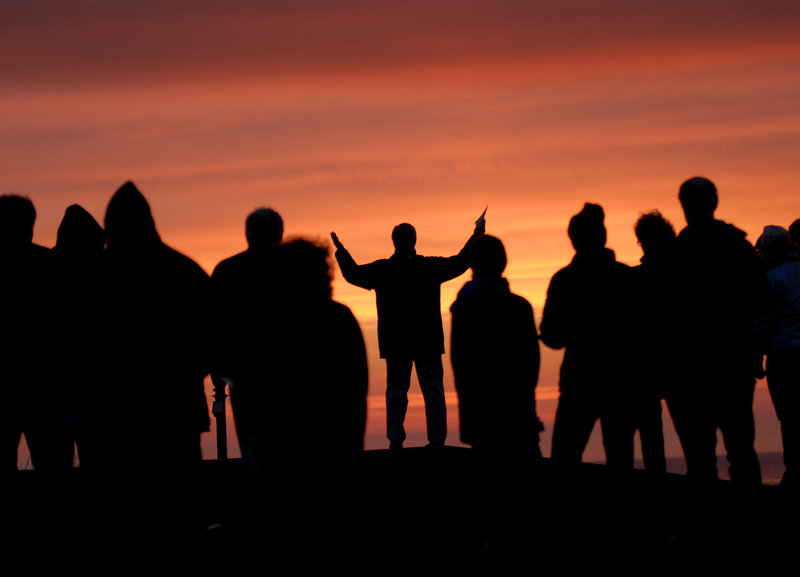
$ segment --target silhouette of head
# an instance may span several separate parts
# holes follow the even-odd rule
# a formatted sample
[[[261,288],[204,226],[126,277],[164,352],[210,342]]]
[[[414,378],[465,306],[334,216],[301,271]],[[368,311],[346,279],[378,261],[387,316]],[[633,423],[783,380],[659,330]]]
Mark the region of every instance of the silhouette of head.
[[[756,242],[756,247],[768,267],[781,261],[788,256],[796,254],[796,249],[788,230],[780,226],[769,225],[764,227],[763,232]]]
[[[281,241],[283,237],[283,222],[281,216],[274,210],[270,208],[258,208],[249,214],[245,222],[245,234],[249,247],[257,249],[273,247]]]
[[[10,194],[0,196],[0,241],[4,246],[15,245],[15,246],[28,244],[32,242],[34,225],[36,218],[36,212],[33,202],[29,199],[20,195]]]
[[[392,232],[392,239],[396,253],[404,255],[414,254],[416,241],[417,240],[415,228],[411,224],[403,223],[396,226]]]
[[[497,237],[490,235],[484,235],[476,240],[470,251],[470,265],[473,271],[473,277],[476,278],[496,276],[501,276],[507,264],[507,255],[502,241]]]
[[[294,239],[276,246],[275,253],[276,261],[275,270],[279,281],[278,285],[283,297],[294,302],[315,301],[330,298],[332,293],[332,278],[330,270],[328,247],[305,239]]]
[[[676,238],[676,233],[671,223],[656,210],[648,213],[642,214],[637,221],[634,228],[636,236],[645,254],[664,249],[670,242]]]
[[[583,209],[571,218],[568,227],[568,234],[576,251],[594,250],[603,248],[606,244],[607,236],[606,229],[604,223],[604,211],[600,205],[589,203],[585,203]]]
[[[148,202],[132,182],[128,181],[118,189],[112,197],[107,208],[105,218],[105,228],[107,235],[109,248],[120,249],[126,249],[152,245],[160,240],[155,225]]]
[[[800,248],[800,219],[797,219],[790,225],[788,230],[794,243]]]
[[[106,237],[105,232],[93,216],[78,204],[73,204],[67,208],[57,231],[56,249],[60,252],[65,251],[77,254],[88,254],[101,252],[105,244]]]
[[[693,177],[682,184],[679,190],[679,200],[682,206],[687,223],[692,224],[712,220],[718,203],[718,198],[716,186],[709,179],[702,177]]]

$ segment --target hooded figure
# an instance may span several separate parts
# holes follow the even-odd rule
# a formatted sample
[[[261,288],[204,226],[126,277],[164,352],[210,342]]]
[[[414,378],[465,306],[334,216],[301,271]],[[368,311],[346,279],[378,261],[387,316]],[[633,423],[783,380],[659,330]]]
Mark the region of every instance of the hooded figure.
[[[68,388],[70,409],[79,459],[84,458],[91,461],[91,447],[83,444],[83,428],[94,413],[86,410],[99,383],[96,379],[96,373],[88,369],[97,366],[99,349],[103,334],[101,328],[100,303],[101,289],[100,266],[106,239],[104,230],[91,214],[78,204],[73,204],[67,208],[58,229],[56,245],[52,250],[57,273],[58,293],[56,297],[58,322],[56,348],[61,377]]]
[[[192,260],[164,244],[159,237],[147,201],[132,183],[128,182],[115,193],[107,208],[105,223],[108,240],[103,269],[106,299],[106,330],[113,338],[106,338],[109,350],[108,377],[126,397],[138,389],[158,402],[148,405],[148,411],[143,413],[140,405],[126,403],[118,408],[121,414],[133,419],[119,424],[131,429],[138,426],[146,415],[149,422],[143,433],[159,441],[152,449],[158,451],[167,434],[190,454],[199,455],[199,434],[210,427],[202,380],[208,373],[208,356],[202,332],[208,305],[208,275]]]
[[[130,517],[129,528],[155,533],[152,528],[144,529],[138,524],[146,522],[148,514],[156,514],[165,521],[158,528],[185,530],[190,517],[192,481],[189,476],[201,459],[200,436],[211,425],[203,382],[209,367],[204,325],[208,314],[208,275],[192,260],[164,244],[158,235],[149,205],[133,183],[127,182],[113,196],[106,211],[105,224],[108,239],[101,270],[102,293],[103,337],[99,378],[102,382],[93,396],[96,429],[91,432],[94,443],[100,445],[97,461],[89,464],[94,474],[101,471],[117,505],[123,505],[121,517]]]

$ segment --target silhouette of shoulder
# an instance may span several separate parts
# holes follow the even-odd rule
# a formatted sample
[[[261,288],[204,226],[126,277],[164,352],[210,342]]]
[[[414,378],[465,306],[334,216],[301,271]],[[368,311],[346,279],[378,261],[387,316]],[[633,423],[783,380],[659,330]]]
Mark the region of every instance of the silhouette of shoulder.
[[[203,268],[194,260],[188,256],[164,244],[165,253],[168,260],[168,264],[181,267],[181,270],[188,275],[192,275],[198,279],[207,279],[209,276]]]
[[[611,329],[610,317],[620,314],[620,309],[614,307],[625,301],[627,280],[632,270],[627,264],[617,261],[612,250],[604,249],[593,254],[585,254],[577,253],[569,264],[556,272],[551,279],[548,289],[540,329],[541,339],[548,347],[558,349],[589,335],[595,335]]]
[[[224,259],[217,264],[212,272],[212,277],[216,279],[227,279],[233,277],[247,276],[256,272],[258,267],[267,259],[267,255],[262,255],[251,250],[246,250]]]

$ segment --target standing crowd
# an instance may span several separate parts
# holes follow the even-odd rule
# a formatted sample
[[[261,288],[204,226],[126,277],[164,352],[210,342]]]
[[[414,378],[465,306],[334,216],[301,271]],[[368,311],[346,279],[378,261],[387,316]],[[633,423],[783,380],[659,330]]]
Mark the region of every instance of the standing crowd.
[[[254,527],[258,533],[280,519],[282,540],[312,530],[328,535],[354,495],[349,468],[363,449],[368,381],[366,353],[361,329],[350,309],[332,299],[328,248],[306,240],[285,240],[281,215],[269,208],[257,209],[245,221],[246,250],[220,262],[210,276],[190,259],[162,242],[145,196],[129,181],[111,197],[102,226],[78,204],[67,208],[52,250],[32,243],[36,211],[29,199],[14,195],[0,196],[0,256],[5,323],[0,351],[8,407],[3,424],[3,479],[10,491],[17,480],[17,451],[23,433],[42,483],[39,506],[54,537],[74,525],[111,549],[130,536],[151,535],[153,544],[190,534],[195,526],[197,497],[192,479],[200,460],[200,436],[211,427],[203,379],[228,383],[239,443],[249,475]],[[666,473],[661,406],[665,400],[683,449],[689,478],[704,486],[717,480],[717,430],[722,433],[733,483],[746,488],[761,485],[752,405],[756,380],[765,376],[782,430],[786,470],[782,485],[792,488],[796,481],[798,392],[800,388],[800,220],[788,227],[768,225],[754,246],[737,227],[714,218],[718,197],[713,182],[699,177],[685,181],[678,191],[687,226],[679,232],[657,212],[643,214],[634,226],[643,254],[639,266],[624,265],[607,246],[603,207],[588,203],[570,219],[567,231],[575,251],[572,261],[552,276],[538,330],[530,302],[513,292],[503,274],[508,259],[501,239],[486,233],[483,215],[459,253],[445,258],[416,254],[416,229],[405,222],[391,232],[395,251],[387,258],[359,265],[333,232],[336,261],[346,282],[376,293],[380,355],[386,362],[386,431],[391,449],[402,449],[411,373],[415,369],[424,399],[429,447],[443,447],[447,436],[442,358],[445,348],[439,287],[472,269],[452,306],[451,360],[459,403],[460,439],[472,449],[502,510],[512,510],[506,499],[525,493],[542,460],[535,391],[539,376],[540,344],[564,351],[550,459],[560,479],[573,478],[595,424],[599,421],[609,470],[623,474],[633,468],[635,435],[638,430],[646,471],[657,477]],[[294,496],[303,494],[303,511],[324,511],[313,529],[304,523]],[[76,447],[83,488],[76,499],[70,481]]]

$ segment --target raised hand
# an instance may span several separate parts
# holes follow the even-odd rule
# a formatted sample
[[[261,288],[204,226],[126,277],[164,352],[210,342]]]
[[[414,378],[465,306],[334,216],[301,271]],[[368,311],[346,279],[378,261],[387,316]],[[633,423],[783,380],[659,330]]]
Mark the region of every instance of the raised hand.
[[[343,249],[343,246],[335,232],[331,232],[330,235],[336,249]]]

